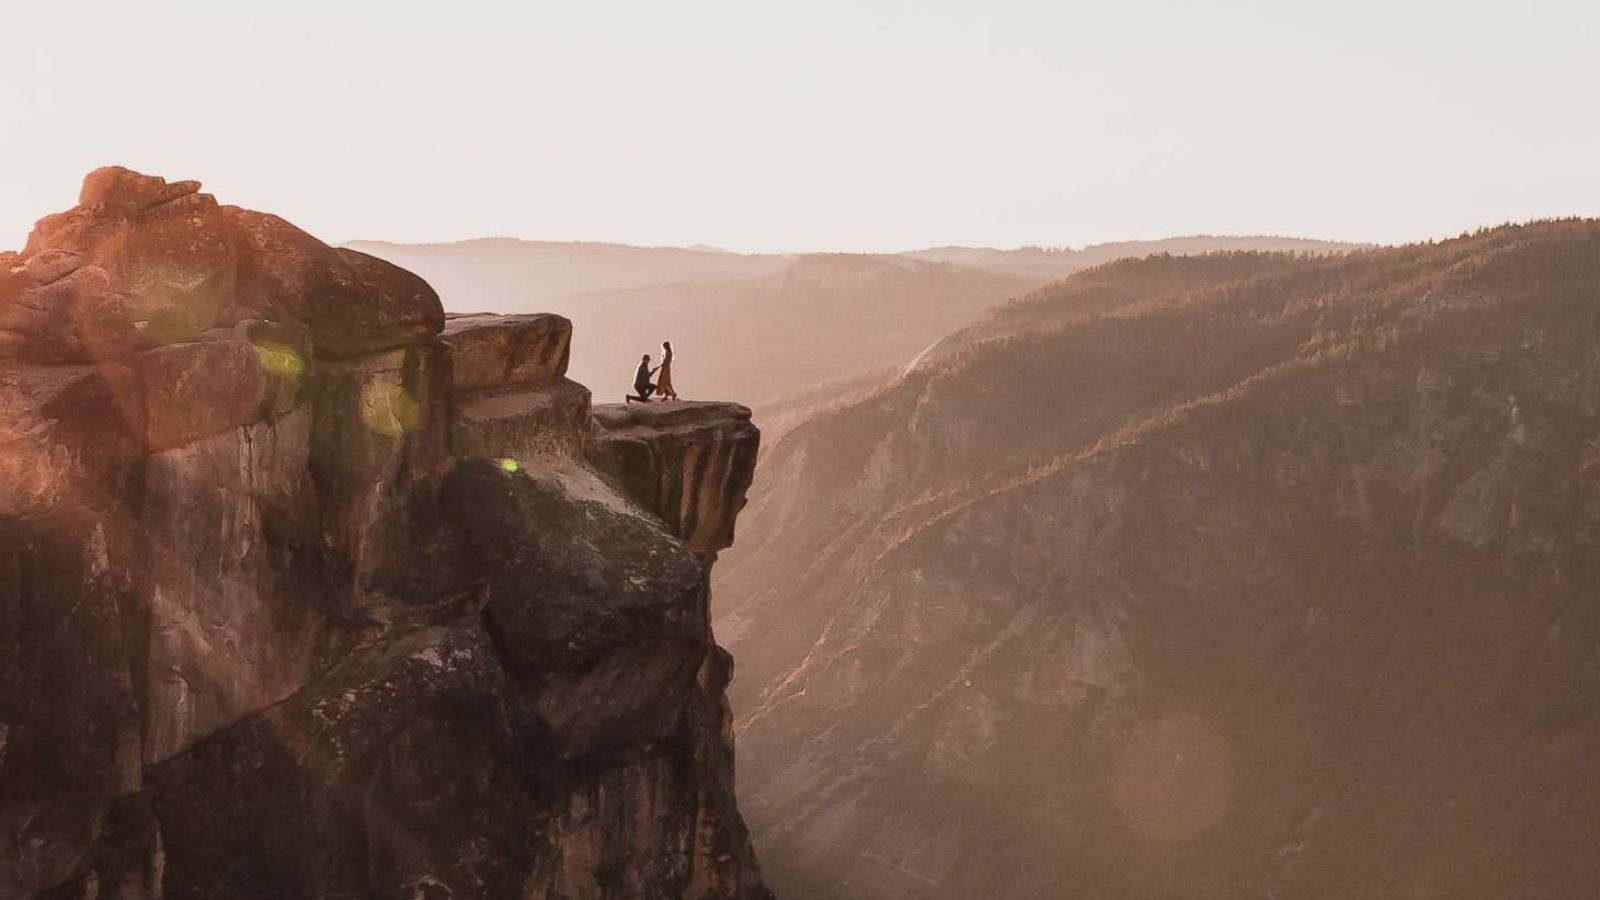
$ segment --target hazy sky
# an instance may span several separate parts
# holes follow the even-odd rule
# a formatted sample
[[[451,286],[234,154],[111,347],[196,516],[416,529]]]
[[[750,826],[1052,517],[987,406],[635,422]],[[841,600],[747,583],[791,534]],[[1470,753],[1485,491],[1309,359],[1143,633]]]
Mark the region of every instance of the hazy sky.
[[[327,239],[446,240],[489,235],[667,244],[709,243],[741,250],[900,249],[939,244],[1072,244],[1189,233],[1269,233],[1391,242],[1452,234],[1477,225],[1552,215],[1600,215],[1600,4],[1592,0],[1351,0],[1311,3],[1300,0],[785,2],[502,2],[375,0],[368,2],[146,2],[4,3],[0,25],[0,247],[18,247],[34,218],[72,204],[84,171],[113,162],[175,178],[199,178],[224,201],[277,212]]]

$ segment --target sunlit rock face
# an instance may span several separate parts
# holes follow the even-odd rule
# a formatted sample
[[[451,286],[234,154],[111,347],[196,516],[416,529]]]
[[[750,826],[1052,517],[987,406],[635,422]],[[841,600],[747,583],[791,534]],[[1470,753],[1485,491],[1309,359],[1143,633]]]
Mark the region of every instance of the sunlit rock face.
[[[552,314],[500,315],[495,314],[448,315],[442,338],[451,347],[455,370],[454,387],[459,391],[499,388],[511,385],[542,385],[564,376],[568,369],[572,324],[564,317]]]
[[[709,632],[707,543],[680,516],[616,491],[634,472],[589,469],[589,391],[565,378],[571,326],[558,316],[446,318],[427,283],[380,260],[327,246],[276,217],[219,205],[196,185],[106,168],[86,178],[79,207],[40,221],[23,252],[0,254],[0,848],[0,898],[757,898],[767,896],[733,796],[731,728],[724,695],[732,665]],[[693,484],[747,486],[757,435],[742,407],[703,405],[697,432],[672,435],[678,457],[698,455]],[[738,506],[707,492],[727,535]],[[717,434],[733,428],[749,452],[726,453]]]

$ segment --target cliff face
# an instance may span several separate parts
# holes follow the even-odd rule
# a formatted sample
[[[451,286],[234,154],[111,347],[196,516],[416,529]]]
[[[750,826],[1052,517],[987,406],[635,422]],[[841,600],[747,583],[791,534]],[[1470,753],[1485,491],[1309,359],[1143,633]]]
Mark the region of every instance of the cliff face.
[[[751,474],[758,435],[742,407],[716,404],[634,413],[622,436],[610,425],[622,412],[590,409],[588,390],[566,379],[571,324],[556,316],[446,318],[427,283],[376,258],[328,247],[276,217],[223,206],[197,188],[111,168],[90,174],[78,207],[40,222],[22,253],[0,254],[0,847],[0,898],[766,897],[732,792],[732,733],[724,694],[732,665],[709,631],[707,581],[716,551],[726,547]]]
[[[750,486],[759,447],[759,432],[750,424],[751,410],[740,406],[676,401],[666,406],[609,405],[596,410],[595,421],[600,431],[590,443],[587,457],[648,509],[672,525],[695,552],[712,555],[733,545],[734,522]]]
[[[719,633],[739,657],[740,794],[774,886],[782,894],[839,898],[1170,898],[1587,897],[1599,882],[1600,796],[1600,417],[1600,221],[1567,221],[1503,228],[1444,243],[1309,260],[1277,255],[1134,260],[1079,275],[950,339],[891,387],[792,429],[766,458],[736,545],[718,564]]]

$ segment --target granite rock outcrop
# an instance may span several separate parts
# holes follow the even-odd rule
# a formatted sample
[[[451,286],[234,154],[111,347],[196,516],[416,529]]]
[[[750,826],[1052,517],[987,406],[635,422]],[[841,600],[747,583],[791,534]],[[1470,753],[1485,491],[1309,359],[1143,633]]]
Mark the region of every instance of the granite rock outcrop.
[[[691,426],[635,424],[631,441],[660,448],[647,459],[605,454],[612,432],[593,429],[588,390],[566,379],[571,324],[556,316],[445,318],[439,298],[422,279],[376,258],[326,245],[277,217],[221,205],[199,187],[110,167],[88,175],[77,207],[39,222],[21,253],[0,254],[0,847],[0,897],[15,898],[760,898],[767,894],[732,792],[733,749],[726,697],[732,662],[710,634],[708,570],[742,503],[759,437],[742,406],[698,403]]]
[[[736,515],[743,506],[754,471],[760,436],[746,407],[729,404],[688,401],[659,405],[610,404],[596,409],[593,417],[596,432],[586,446],[589,461],[613,480],[623,492],[667,522],[695,552],[711,557],[732,545]]]

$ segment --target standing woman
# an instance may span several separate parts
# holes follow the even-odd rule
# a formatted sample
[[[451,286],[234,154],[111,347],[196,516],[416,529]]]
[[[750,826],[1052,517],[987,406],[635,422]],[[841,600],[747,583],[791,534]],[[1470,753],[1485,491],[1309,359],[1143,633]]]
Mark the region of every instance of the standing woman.
[[[663,401],[679,399],[672,382],[672,373],[673,351],[670,341],[662,341],[663,358],[659,369],[657,391],[658,397]]]

